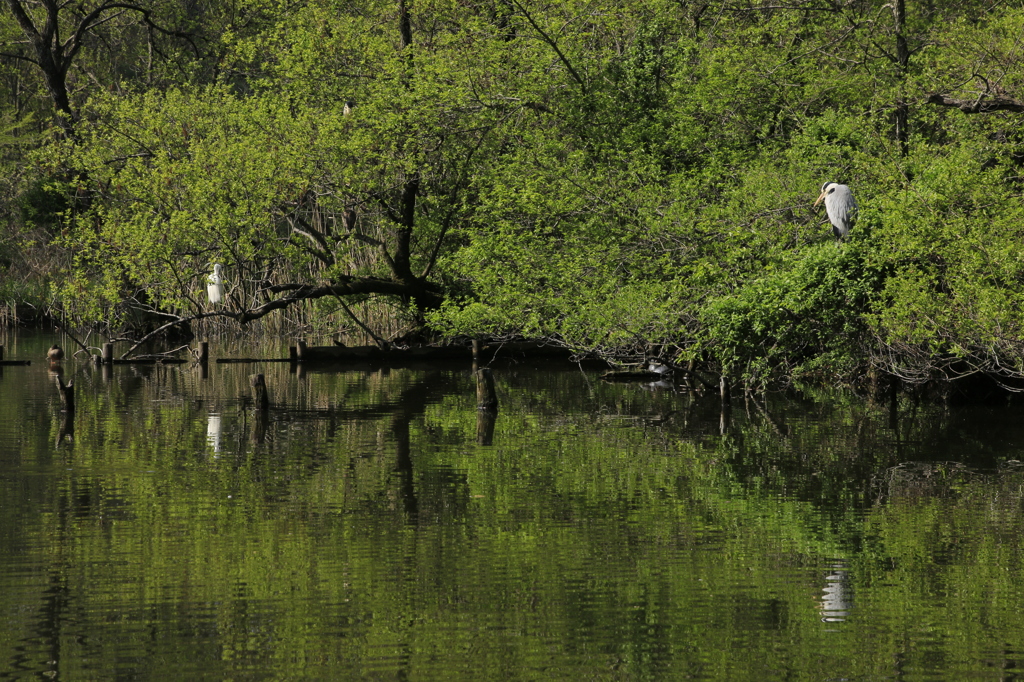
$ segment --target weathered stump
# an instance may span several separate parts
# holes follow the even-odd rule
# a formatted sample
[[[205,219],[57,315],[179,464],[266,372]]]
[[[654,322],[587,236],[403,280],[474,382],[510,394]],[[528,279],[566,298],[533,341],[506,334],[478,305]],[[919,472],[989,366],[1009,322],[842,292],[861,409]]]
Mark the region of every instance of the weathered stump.
[[[498,401],[494,385],[493,374],[488,367],[475,371],[477,394],[478,410],[498,411]]]
[[[206,341],[201,341],[198,346],[197,353],[198,362],[202,364],[208,363],[209,357],[209,343]]]
[[[475,372],[479,370],[479,361],[481,349],[481,343],[479,339],[474,339],[471,341],[472,363],[472,371]]]
[[[497,413],[497,409],[479,409],[477,412],[477,443],[481,445],[488,446],[492,445]]]
[[[108,365],[113,364],[113,343],[105,342],[102,347],[101,363]]]
[[[268,409],[269,405],[269,399],[265,376],[261,374],[250,375],[250,382],[253,392],[254,402],[259,409],[264,411]]]

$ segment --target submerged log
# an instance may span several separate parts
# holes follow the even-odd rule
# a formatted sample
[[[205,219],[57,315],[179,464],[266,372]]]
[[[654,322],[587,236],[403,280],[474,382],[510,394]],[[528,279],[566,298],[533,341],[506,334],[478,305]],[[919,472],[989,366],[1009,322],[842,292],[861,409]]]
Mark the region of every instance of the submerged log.
[[[217,358],[216,363],[283,362],[291,362],[297,364],[363,362],[371,361],[389,363],[415,362],[439,360],[471,360],[474,356],[474,350],[470,345],[426,346],[383,350],[377,346],[310,346],[301,340],[289,348],[289,358]],[[500,344],[475,344],[478,359],[516,355],[534,357],[560,356],[568,359],[572,355],[567,349],[536,343],[523,342]]]
[[[162,356],[148,357],[142,357],[127,359],[113,358],[108,361],[101,361],[102,366],[119,365],[141,365],[164,364],[182,364],[190,361],[189,360]]]
[[[31,364],[31,361],[27,360],[4,360],[4,346],[0,344],[0,366],[26,366]]]

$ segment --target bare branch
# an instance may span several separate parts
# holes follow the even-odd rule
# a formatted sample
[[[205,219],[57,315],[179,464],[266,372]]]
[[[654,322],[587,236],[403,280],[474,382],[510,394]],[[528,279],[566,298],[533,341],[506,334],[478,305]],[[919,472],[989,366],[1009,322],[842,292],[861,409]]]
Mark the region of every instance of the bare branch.
[[[580,87],[584,94],[587,94],[588,89],[585,82],[566,57],[559,47],[556,41],[547,34],[537,23],[532,16],[523,6],[518,0],[511,0],[535,30],[541,37],[552,49],[566,68],[572,77]]]

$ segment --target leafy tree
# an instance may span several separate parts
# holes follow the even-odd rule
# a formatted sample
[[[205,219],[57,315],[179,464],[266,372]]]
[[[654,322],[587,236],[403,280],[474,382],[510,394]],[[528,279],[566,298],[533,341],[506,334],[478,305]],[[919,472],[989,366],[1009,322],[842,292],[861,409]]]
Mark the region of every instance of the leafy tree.
[[[831,378],[856,376],[872,365],[914,380],[978,371],[1017,376],[1022,334],[1018,301],[1022,148],[1017,44],[1024,22],[1021,3],[794,2],[789,4],[625,2],[543,4],[519,0],[313,1],[289,7],[253,1],[226,8],[140,5],[108,22],[63,7],[57,16],[64,27],[87,26],[75,57],[87,72],[92,46],[125,45],[123,61],[95,81],[109,86],[70,100],[75,136],[53,142],[39,157],[49,175],[70,178],[61,236],[76,261],[65,295],[84,316],[117,320],[140,310],[174,324],[212,315],[247,322],[311,301],[316,315],[373,297],[441,334],[515,334],[544,338],[605,358],[661,354],[759,378],[803,372]],[[809,203],[824,180],[849,182],[862,206],[851,244],[837,250]],[[225,264],[230,285],[227,305],[212,310],[203,297],[205,275],[213,261]],[[141,48],[151,39],[165,52],[144,69]]]

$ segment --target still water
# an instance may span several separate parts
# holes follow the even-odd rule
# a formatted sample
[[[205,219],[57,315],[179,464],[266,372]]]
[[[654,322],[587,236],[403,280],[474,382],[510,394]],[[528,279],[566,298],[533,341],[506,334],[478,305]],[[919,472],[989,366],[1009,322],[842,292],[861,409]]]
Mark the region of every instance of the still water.
[[[1024,661],[1024,404],[937,407],[903,398],[878,404],[848,395],[820,393],[737,399],[725,414],[717,401],[661,387],[601,382],[598,371],[571,365],[499,360],[492,365],[502,407],[493,425],[479,418],[468,364],[392,368],[368,366],[299,372],[285,364],[145,366],[95,367],[84,359],[66,358],[57,370],[75,382],[77,409],[67,424],[44,350],[60,337],[6,335],[6,359],[32,359],[29,367],[4,367],[0,376],[0,678],[107,679],[898,680],[1023,679]],[[252,406],[248,376],[266,373],[272,405],[264,415]],[[250,355],[253,351],[226,341],[212,343],[213,357]]]

